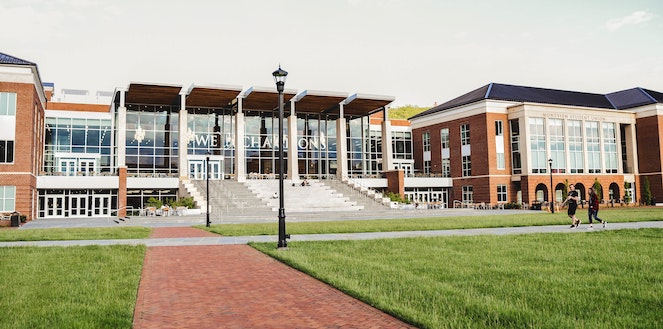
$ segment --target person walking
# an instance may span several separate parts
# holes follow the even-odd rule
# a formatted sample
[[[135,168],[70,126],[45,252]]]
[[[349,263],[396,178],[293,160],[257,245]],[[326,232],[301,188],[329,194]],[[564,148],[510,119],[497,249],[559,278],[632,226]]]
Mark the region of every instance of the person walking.
[[[575,187],[572,183],[569,187],[570,190],[564,203],[568,203],[567,213],[568,217],[572,219],[572,223],[570,228],[574,229],[578,227],[582,220],[577,219],[575,214],[577,209],[578,199],[579,201],[578,193],[575,189]]]
[[[602,223],[604,229],[606,227],[607,221],[603,220],[598,217],[599,206],[599,202],[598,197],[596,193],[592,187],[588,188],[589,198],[589,205],[588,209],[589,225],[588,229],[593,229],[593,224],[592,226],[593,219],[597,221]]]

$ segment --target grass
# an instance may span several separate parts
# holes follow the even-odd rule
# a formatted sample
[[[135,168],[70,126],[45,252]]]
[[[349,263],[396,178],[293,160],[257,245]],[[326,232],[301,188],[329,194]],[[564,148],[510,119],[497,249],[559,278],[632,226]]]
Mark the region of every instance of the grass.
[[[21,241],[38,241],[71,240],[97,240],[120,239],[141,239],[149,237],[151,229],[144,227],[118,227],[114,228],[65,228],[43,229],[17,230],[19,229],[0,229],[0,241],[4,242]]]
[[[545,212],[524,212],[520,214],[490,215],[418,218],[332,221],[308,222],[287,222],[287,233],[292,234],[352,233],[367,232],[385,232],[460,229],[477,228],[533,226],[570,224],[570,220],[565,211],[552,214]],[[652,207],[638,207],[636,208],[610,208],[602,209],[599,213],[601,218],[611,222],[663,221],[663,210]],[[226,236],[276,235],[279,227],[275,216],[273,223],[242,224],[217,224],[207,228],[203,225],[195,227]],[[588,223],[586,209],[579,209],[576,216],[584,222]]]
[[[602,231],[577,234],[542,234],[499,236],[450,237],[352,241],[290,242],[288,252],[274,250],[274,244],[251,244],[257,249],[381,309],[423,328],[662,328],[663,322],[660,311],[663,307],[663,243],[663,229],[642,229],[636,230]]]
[[[2,289],[0,289],[0,308],[3,314],[0,318],[0,328],[131,328],[136,295],[146,248],[142,246],[88,246],[86,247],[34,247],[0,248],[0,276],[2,280]]]

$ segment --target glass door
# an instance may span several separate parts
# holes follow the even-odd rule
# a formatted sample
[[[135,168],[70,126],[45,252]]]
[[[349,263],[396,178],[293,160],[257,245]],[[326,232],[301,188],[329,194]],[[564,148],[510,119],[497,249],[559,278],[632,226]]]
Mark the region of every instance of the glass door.
[[[205,179],[205,174],[206,170],[205,165],[205,161],[203,160],[189,160],[189,178],[195,180],[200,180]]]
[[[110,207],[111,203],[111,199],[110,196],[104,195],[95,195],[93,198],[93,216],[109,216],[111,211]]]
[[[82,173],[83,175],[88,176],[94,175],[95,169],[95,161],[90,159],[81,159],[79,163],[79,169]]]
[[[76,160],[74,159],[60,159],[59,162],[59,172],[60,172],[67,176],[75,176],[76,174]]]
[[[76,217],[87,216],[87,196],[72,195],[69,199],[69,217]]]
[[[45,211],[45,217],[64,217],[64,200],[65,200],[64,196],[46,196]]]
[[[221,165],[221,161],[215,160],[211,160],[210,163],[210,177],[209,175],[210,180],[218,180],[222,178],[222,170],[223,166]]]

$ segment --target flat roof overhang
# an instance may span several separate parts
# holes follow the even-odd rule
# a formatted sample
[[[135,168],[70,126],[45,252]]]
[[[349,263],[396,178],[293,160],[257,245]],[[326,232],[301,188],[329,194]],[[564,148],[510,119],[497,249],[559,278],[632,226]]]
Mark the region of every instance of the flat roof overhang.
[[[186,99],[186,107],[224,108],[231,107],[242,90],[242,86],[200,86],[192,85],[189,89]]]
[[[348,94],[344,93],[324,91],[310,90],[304,90],[293,98],[295,105],[295,111],[305,113],[314,113],[318,114],[327,113],[333,113],[338,114],[339,104],[347,98]]]
[[[132,82],[128,87],[125,98],[125,103],[130,104],[140,104],[163,105],[177,105],[181,104],[180,97],[180,93],[182,89],[181,85],[149,84]]]
[[[248,111],[278,111],[278,93],[275,88],[257,87],[251,87],[243,91],[240,86],[202,86],[192,85],[187,92],[183,91],[181,85],[150,84],[132,82],[126,91],[125,104],[174,105],[181,105],[181,94],[186,93],[186,107],[227,108],[233,106],[238,98],[242,98],[242,109]],[[381,110],[396,99],[392,96],[385,96],[357,93],[350,96],[346,93],[314,90],[305,90],[299,94],[293,89],[285,89],[284,94],[284,113],[290,113],[290,100],[295,102],[295,112],[300,113],[307,113],[339,115],[339,104],[343,104],[343,115],[355,117],[366,116]],[[118,102],[120,91],[116,91],[114,102]]]
[[[381,110],[395,100],[394,96],[387,96],[364,94],[354,94],[346,99],[344,102],[344,115],[357,116],[365,116]]]
[[[242,108],[245,110],[265,110],[269,111],[278,110],[278,103],[279,97],[275,87],[271,88],[259,87],[250,87],[239,96],[243,98],[242,103]],[[285,89],[283,94],[284,98],[284,109],[289,108],[289,100],[293,98],[296,94],[296,90],[290,89]]]

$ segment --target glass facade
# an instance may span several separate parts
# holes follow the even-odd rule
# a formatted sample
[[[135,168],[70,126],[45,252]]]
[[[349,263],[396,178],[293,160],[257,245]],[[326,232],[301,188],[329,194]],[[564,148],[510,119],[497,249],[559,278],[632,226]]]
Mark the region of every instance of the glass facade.
[[[179,108],[170,106],[136,105],[128,105],[126,119],[126,158],[127,172],[131,174],[178,177],[178,165]]]
[[[205,156],[210,155],[223,156],[223,168],[222,172],[225,174],[235,174],[234,164],[235,150],[235,123],[234,116],[231,110],[227,109],[199,108],[187,108],[187,154]]]
[[[94,175],[102,173],[111,173],[115,171],[111,163],[111,139],[112,123],[110,119],[81,118],[72,117],[66,118],[60,117],[56,118],[52,117],[45,119],[44,173],[70,176],[79,175]]]
[[[336,147],[337,143],[336,132],[336,121],[323,116],[308,114],[297,114],[297,139],[296,143],[299,175],[302,176],[316,178],[324,178],[330,175],[335,175],[337,171],[337,160]],[[278,136],[277,130],[276,136]]]

